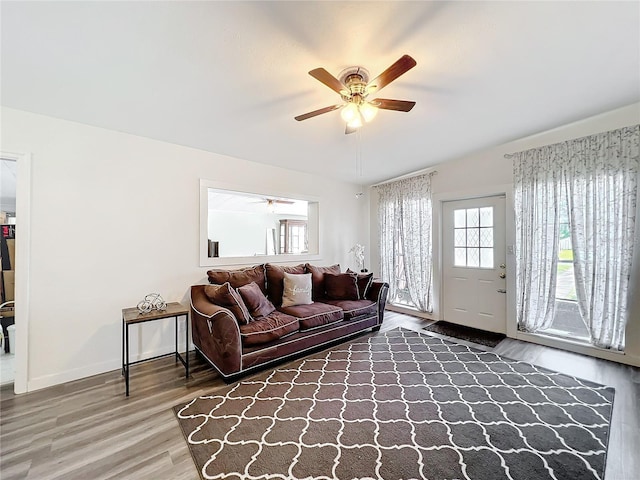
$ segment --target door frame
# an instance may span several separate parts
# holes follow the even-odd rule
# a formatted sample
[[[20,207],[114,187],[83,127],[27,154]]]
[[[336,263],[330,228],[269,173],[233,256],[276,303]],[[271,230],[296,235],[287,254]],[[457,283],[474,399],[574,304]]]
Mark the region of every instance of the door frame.
[[[514,253],[515,237],[515,228],[514,205],[513,184],[500,184],[488,186],[481,186],[463,190],[447,192],[436,194],[432,196],[433,214],[433,278],[439,280],[434,283],[434,317],[439,320],[443,320],[444,303],[443,252],[442,232],[443,204],[450,201],[464,200],[492,196],[505,196],[505,225],[506,269],[507,278],[506,287],[506,333],[508,337],[515,337],[517,330],[515,302],[515,257]]]
[[[30,238],[31,218],[31,153],[17,153],[1,151],[0,158],[16,161],[17,165],[16,194],[16,214],[19,224],[19,231],[16,237],[15,311],[15,325],[16,329],[15,340],[15,366],[14,391],[17,394],[28,392],[28,354],[29,310],[30,300],[29,296],[30,250],[31,242]]]

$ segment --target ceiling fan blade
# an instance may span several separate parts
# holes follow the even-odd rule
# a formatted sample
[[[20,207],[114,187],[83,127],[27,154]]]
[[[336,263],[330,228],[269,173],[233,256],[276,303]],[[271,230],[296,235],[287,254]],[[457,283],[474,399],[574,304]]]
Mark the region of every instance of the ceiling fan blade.
[[[412,101],[397,100],[389,99],[373,99],[370,103],[378,108],[388,110],[393,110],[397,111],[408,112],[415,106],[416,102]]]
[[[345,104],[340,104],[338,105],[334,105],[303,114],[295,117],[294,116],[295,120],[300,121],[333,111],[343,107]]]
[[[411,56],[405,54],[398,60],[368,84],[367,89],[373,91],[377,92],[418,64],[416,62]]]
[[[336,92],[340,94],[343,91],[348,90],[340,81],[323,68],[317,68],[308,72],[310,75]]]

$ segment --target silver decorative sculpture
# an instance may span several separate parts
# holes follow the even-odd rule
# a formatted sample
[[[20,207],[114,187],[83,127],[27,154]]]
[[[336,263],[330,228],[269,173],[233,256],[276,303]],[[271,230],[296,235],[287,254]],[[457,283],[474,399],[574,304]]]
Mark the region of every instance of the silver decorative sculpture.
[[[137,307],[140,313],[148,313],[153,310],[164,311],[167,307],[166,303],[160,294],[156,293],[150,293],[145,296],[144,299],[137,304]]]

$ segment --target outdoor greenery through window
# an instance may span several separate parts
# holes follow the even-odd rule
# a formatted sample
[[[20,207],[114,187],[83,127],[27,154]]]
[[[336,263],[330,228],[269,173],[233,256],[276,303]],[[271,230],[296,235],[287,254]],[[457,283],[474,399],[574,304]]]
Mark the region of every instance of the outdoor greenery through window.
[[[558,267],[557,268],[558,276],[556,288],[556,299],[575,301],[577,300],[576,296],[574,275],[573,262],[573,251],[571,242],[569,222],[568,205],[565,200],[560,203],[559,243]]]
[[[559,239],[556,292],[556,311],[553,322],[546,333],[580,340],[587,340],[589,336],[587,327],[578,310],[573,259],[573,249],[571,241],[568,199],[564,194],[559,204]]]

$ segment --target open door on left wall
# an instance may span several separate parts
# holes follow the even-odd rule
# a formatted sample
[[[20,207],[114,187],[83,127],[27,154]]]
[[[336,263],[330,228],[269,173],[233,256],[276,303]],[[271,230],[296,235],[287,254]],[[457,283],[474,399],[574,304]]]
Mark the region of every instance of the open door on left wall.
[[[15,378],[15,320],[14,316],[15,282],[15,249],[16,227],[16,195],[17,161],[3,158],[0,161],[0,320],[2,328],[0,338],[1,342],[0,351],[0,384],[13,383]]]

